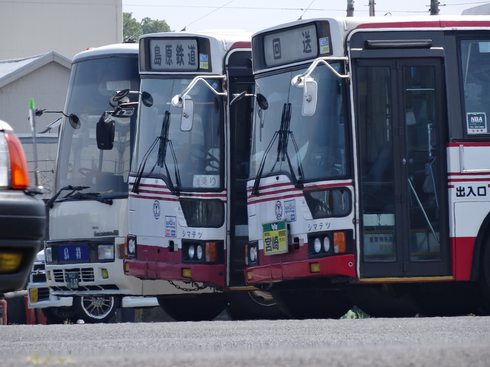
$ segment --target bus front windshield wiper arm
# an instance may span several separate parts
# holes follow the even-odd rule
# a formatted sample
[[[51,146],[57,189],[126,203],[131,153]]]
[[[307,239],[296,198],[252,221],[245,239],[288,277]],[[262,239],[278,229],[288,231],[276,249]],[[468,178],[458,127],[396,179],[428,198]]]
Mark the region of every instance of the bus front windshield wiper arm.
[[[291,175],[291,182],[295,187],[299,187],[297,178],[291,163],[287,149],[288,141],[290,134],[298,157],[298,172],[301,177],[303,176],[303,171],[298,153],[299,151],[293,135],[289,128],[291,117],[291,103],[285,103],[283,107],[283,112],[282,112],[280,129],[275,132],[263,156],[258,170],[256,179],[252,190],[252,194],[258,196],[259,194],[260,179],[262,175],[265,164],[266,158],[276,139],[279,137],[276,160],[271,170],[272,173],[277,163],[278,162],[287,160],[288,165]]]
[[[73,186],[69,185],[62,188],[51,198],[46,202],[46,206],[48,210],[52,208],[54,203],[59,196],[63,191],[71,190],[71,192],[66,195],[65,198],[70,196],[76,192],[81,191],[85,189],[90,188],[89,186]]]
[[[62,200],[94,200],[100,202],[104,204],[111,205],[113,204],[113,200],[109,198],[104,197],[99,193],[88,193],[76,192],[76,193],[68,197],[68,195],[63,198]]]
[[[155,147],[159,142],[159,149],[158,153],[157,160],[150,173],[154,170],[157,165],[161,167],[165,166],[167,174],[168,182],[167,180],[168,187],[172,194],[178,195],[178,192],[175,188],[172,181],[167,167],[165,163],[166,153],[168,142],[168,133],[170,117],[170,112],[165,111],[165,115],[162,124],[161,132],[160,136],[156,137],[152,144],[144,155],[139,167],[131,192],[138,194],[141,180],[149,157]],[[180,183],[180,177],[179,172],[176,166],[176,177],[179,185]],[[172,152],[175,164],[177,167],[175,154],[172,146]]]

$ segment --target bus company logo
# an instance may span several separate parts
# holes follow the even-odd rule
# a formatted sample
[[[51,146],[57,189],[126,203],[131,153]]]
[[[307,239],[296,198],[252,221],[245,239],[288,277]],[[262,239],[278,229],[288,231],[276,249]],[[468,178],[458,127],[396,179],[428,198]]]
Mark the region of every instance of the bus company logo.
[[[276,219],[281,219],[283,215],[283,207],[281,201],[277,201],[275,207],[275,211]]]
[[[275,60],[282,59],[281,48],[280,38],[276,38],[272,40],[273,46],[273,55]]]
[[[155,200],[153,204],[153,211],[154,217],[157,221],[159,219],[161,211],[160,204],[158,200]]]

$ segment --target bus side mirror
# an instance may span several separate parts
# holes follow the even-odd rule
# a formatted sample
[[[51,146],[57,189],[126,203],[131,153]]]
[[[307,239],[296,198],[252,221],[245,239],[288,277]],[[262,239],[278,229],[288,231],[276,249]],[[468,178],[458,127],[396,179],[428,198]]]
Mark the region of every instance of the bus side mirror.
[[[318,88],[317,82],[313,78],[309,77],[304,81],[303,93],[302,116],[311,116],[315,114],[317,102]]]
[[[194,114],[194,101],[191,97],[186,95],[184,100],[182,113],[181,126],[181,130],[184,131],[190,131],[192,130]]]
[[[110,150],[113,148],[115,133],[115,122],[109,113],[105,112],[100,118],[96,125],[96,137],[97,145],[100,150]]]
[[[192,98],[186,94],[182,100],[181,95],[177,95],[172,98],[171,102],[174,107],[182,108],[181,127],[180,125],[181,131],[187,132],[192,130],[194,113],[194,102]]]

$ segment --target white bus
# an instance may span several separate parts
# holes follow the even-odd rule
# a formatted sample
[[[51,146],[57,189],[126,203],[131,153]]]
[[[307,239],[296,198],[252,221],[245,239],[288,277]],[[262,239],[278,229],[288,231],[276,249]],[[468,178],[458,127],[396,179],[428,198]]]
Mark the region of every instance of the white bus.
[[[71,314],[67,309],[54,310],[47,316],[81,318],[88,322],[104,322],[111,319],[124,296],[141,296],[155,293],[154,286],[164,291],[165,284],[151,281],[145,285],[139,278],[125,276],[123,269],[123,259],[126,255],[125,239],[128,232],[128,184],[131,156],[130,151],[134,141],[136,115],[112,116],[120,103],[137,104],[138,94],[131,94],[117,102],[110,99],[121,89],[139,90],[140,81],[138,70],[138,44],[117,44],[88,50],[77,54],[74,58],[61,129],[55,175],[55,193],[46,205],[49,215],[49,238],[45,244],[45,255],[47,284],[51,292],[43,292],[45,299],[38,298],[32,305],[52,309],[49,299],[57,300],[57,296],[64,297],[73,297]],[[148,300],[141,299],[141,305],[148,305]],[[43,288],[33,284],[32,289]],[[110,131],[110,140],[105,134]],[[139,306],[132,301],[131,306]],[[157,305],[156,299],[152,302]]]
[[[166,280],[187,295],[159,295],[158,299],[163,309],[176,320],[197,320],[212,319],[227,307],[232,318],[274,318],[282,316],[270,294],[245,285],[243,252],[248,241],[246,205],[246,184],[249,168],[250,134],[253,103],[250,98],[231,103],[234,94],[252,95],[254,85],[251,66],[250,34],[238,31],[210,31],[201,33],[166,33],[143,35],[140,40],[141,101],[139,105],[138,125],[130,178],[128,256],[124,261],[126,274],[145,279],[159,279]]]

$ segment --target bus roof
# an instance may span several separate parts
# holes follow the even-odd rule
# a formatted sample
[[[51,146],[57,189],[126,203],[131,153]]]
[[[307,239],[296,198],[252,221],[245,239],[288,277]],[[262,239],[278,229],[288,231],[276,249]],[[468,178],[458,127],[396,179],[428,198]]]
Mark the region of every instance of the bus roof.
[[[281,29],[319,21],[328,21],[333,30],[345,35],[356,29],[377,29],[384,28],[388,29],[393,28],[399,29],[430,28],[471,28],[490,28],[490,17],[486,16],[421,16],[399,17],[341,17],[304,19],[300,21],[289,22],[262,30],[253,34],[252,38],[260,34],[266,33]]]
[[[118,54],[122,55],[125,54],[138,54],[139,48],[137,43],[123,43],[119,44],[115,44],[103,46],[95,48],[91,48],[81,52],[75,55],[73,59],[73,63],[78,62],[84,59],[103,56]]]
[[[226,52],[234,48],[240,47],[241,48],[251,48],[251,39],[252,33],[243,30],[235,29],[213,29],[211,30],[206,30],[195,32],[177,32],[155,33],[142,35],[139,39],[160,37],[165,38],[178,38],[187,36],[190,37],[205,37],[211,40],[213,39],[217,42],[221,42],[223,46],[223,51]]]

